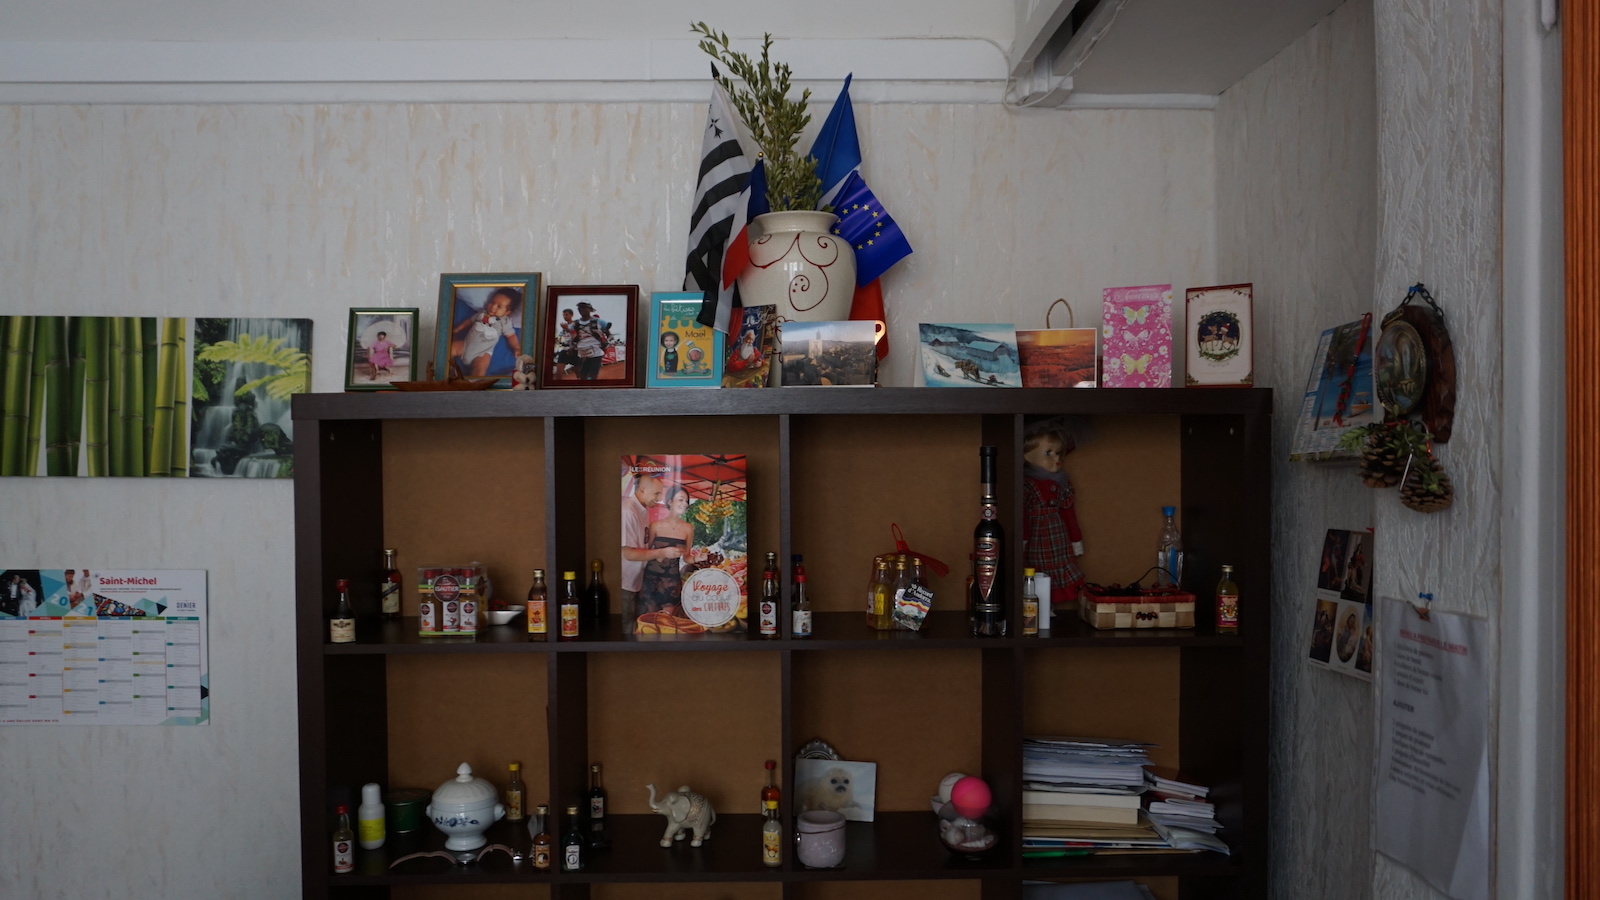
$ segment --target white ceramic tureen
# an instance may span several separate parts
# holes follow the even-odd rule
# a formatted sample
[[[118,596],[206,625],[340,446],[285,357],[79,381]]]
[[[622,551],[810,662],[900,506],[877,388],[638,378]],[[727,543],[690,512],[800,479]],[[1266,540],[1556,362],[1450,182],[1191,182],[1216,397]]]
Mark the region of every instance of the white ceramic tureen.
[[[453,851],[473,850],[487,844],[484,832],[504,815],[504,807],[497,802],[497,791],[490,782],[473,776],[471,766],[462,762],[455,778],[440,785],[433,793],[427,814],[438,829],[447,835],[446,849]]]

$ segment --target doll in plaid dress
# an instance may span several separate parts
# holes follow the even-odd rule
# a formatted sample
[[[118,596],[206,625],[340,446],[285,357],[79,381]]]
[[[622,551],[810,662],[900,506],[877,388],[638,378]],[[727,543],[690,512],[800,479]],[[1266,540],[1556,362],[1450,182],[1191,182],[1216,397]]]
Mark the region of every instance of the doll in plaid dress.
[[[1024,517],[1025,565],[1051,577],[1051,606],[1075,603],[1085,577],[1076,560],[1084,554],[1083,538],[1076,514],[1074,491],[1070,480],[1063,468],[1064,456],[1076,447],[1072,437],[1064,431],[1059,420],[1051,420],[1029,427],[1024,444]]]

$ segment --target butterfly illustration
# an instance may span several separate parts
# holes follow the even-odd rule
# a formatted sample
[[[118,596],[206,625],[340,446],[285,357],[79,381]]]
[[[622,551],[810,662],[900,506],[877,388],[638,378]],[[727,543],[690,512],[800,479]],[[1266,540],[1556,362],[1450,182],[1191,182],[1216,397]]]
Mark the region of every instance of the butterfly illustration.
[[[1129,374],[1145,374],[1148,365],[1152,359],[1151,354],[1147,353],[1137,359],[1126,353],[1122,355],[1121,361],[1125,372]]]
[[[1146,322],[1150,313],[1150,307],[1146,306],[1137,309],[1130,307],[1124,307],[1123,311],[1127,324],[1142,324]]]
[[[1148,329],[1135,333],[1131,329],[1124,332],[1124,337],[1127,342],[1133,344],[1138,344],[1143,343],[1149,339],[1151,333]]]

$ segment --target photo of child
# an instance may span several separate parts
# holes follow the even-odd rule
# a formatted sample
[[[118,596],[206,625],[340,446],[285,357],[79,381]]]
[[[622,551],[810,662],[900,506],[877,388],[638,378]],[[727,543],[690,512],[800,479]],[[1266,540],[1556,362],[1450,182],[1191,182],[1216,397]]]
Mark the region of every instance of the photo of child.
[[[463,374],[471,376],[509,376],[514,369],[516,359],[522,352],[521,316],[524,297],[520,287],[508,285],[456,286],[452,314],[450,360],[460,367]]]

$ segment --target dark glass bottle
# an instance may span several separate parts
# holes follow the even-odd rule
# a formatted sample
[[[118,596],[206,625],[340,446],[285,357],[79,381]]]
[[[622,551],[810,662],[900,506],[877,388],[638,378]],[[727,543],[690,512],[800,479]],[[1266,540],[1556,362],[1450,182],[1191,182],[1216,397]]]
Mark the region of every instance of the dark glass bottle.
[[[349,598],[349,587],[350,583],[348,579],[336,579],[336,589],[338,596],[334,612],[329,620],[330,643],[343,643],[355,641],[355,616]]]
[[[781,604],[778,582],[778,572],[776,562],[776,553],[768,551],[763,573],[759,613],[759,633],[764,637],[770,638],[778,635],[778,621]]]
[[[996,506],[996,446],[985,446],[980,449],[980,477],[982,489],[982,510],[980,519],[974,530],[973,577],[969,587],[969,609],[973,634],[980,636],[1002,636],[1006,635],[1005,586],[1005,537]]]
[[[384,549],[384,572],[380,587],[380,608],[382,617],[386,619],[399,619],[401,615],[401,574],[395,566],[395,549]]]
[[[566,811],[567,825],[561,841],[562,871],[578,871],[586,866],[588,848],[583,834],[579,826],[578,806],[567,806]]]
[[[593,849],[604,849],[610,846],[609,834],[606,827],[607,795],[602,785],[601,764],[592,764],[590,771],[590,786],[587,794],[589,827],[588,845]]]
[[[603,561],[595,558],[591,563],[591,579],[583,594],[583,602],[581,606],[584,621],[588,623],[602,623],[609,612],[609,592],[603,580]]]

